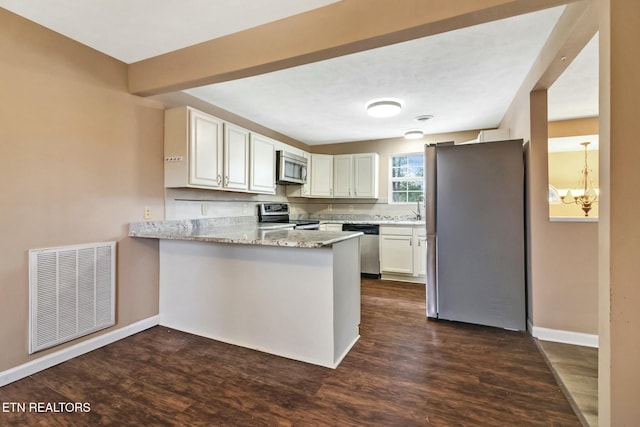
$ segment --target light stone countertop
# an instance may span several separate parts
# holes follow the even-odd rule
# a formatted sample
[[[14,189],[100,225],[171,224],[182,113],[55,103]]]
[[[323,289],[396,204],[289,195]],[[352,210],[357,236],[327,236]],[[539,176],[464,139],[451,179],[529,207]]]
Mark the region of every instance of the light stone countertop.
[[[130,224],[129,237],[181,240],[221,243],[309,248],[316,248],[329,246],[342,241],[362,236],[362,232],[323,231],[315,230],[298,230],[286,229],[291,225],[275,224],[258,224],[254,222],[239,220],[235,223],[222,221],[208,220],[151,221]]]

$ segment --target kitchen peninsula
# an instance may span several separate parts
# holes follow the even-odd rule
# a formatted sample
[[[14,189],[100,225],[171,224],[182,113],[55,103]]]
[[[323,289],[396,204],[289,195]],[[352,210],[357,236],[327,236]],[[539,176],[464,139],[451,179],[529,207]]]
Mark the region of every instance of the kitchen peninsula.
[[[228,343],[335,369],[359,338],[360,300],[359,232],[291,230],[282,225],[258,225],[250,217],[236,218],[131,223],[129,236],[160,239],[160,293],[159,312],[161,325]]]

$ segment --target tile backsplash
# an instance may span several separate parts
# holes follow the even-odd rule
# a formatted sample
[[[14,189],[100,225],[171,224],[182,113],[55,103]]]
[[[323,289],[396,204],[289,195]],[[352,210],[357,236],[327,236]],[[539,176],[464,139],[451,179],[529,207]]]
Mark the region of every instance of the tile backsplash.
[[[352,219],[356,218],[365,219],[413,219],[417,208],[415,204],[389,204],[381,200],[374,202],[367,200],[343,199],[315,199],[287,198],[283,186],[277,186],[277,195],[264,195],[205,190],[187,189],[166,189],[165,196],[165,220],[172,220],[248,216],[257,217],[257,204],[268,202],[286,202],[290,204],[291,214],[293,218],[340,219]],[[421,209],[424,215],[424,204]]]

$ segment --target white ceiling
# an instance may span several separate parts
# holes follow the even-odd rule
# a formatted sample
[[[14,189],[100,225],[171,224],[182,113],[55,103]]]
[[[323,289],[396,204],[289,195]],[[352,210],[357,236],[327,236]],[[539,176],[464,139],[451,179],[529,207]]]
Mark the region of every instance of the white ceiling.
[[[338,0],[163,0],[0,0],[0,6],[15,13],[124,62],[131,63],[274,21],[333,3]]]
[[[584,151],[584,147],[579,144],[586,142],[590,143],[587,148],[590,151],[599,149],[599,135],[582,135],[578,136],[549,138],[548,143],[548,152]]]
[[[599,36],[596,34],[548,91],[548,119],[552,121],[583,117],[599,116],[599,98],[598,93],[599,65],[598,46]]]
[[[563,9],[559,7],[516,17],[276,72],[189,90],[190,94],[266,127],[311,145],[328,143],[398,137],[407,129],[420,128],[427,134],[497,127]],[[333,3],[337,0],[180,0],[147,0],[125,1],[101,0],[0,0],[0,6],[125,62],[130,63]],[[549,92],[550,118],[597,116],[597,39],[571,65]],[[369,100],[382,97],[401,98],[404,102],[403,112],[394,118],[374,119],[366,116],[365,105]],[[434,115],[433,119],[423,123],[415,122],[414,117],[423,114]],[[593,75],[595,51],[595,81]]]

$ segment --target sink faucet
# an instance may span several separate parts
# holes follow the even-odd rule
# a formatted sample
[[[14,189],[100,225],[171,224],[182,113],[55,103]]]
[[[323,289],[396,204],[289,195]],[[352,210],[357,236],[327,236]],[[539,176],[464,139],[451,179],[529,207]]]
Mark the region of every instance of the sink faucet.
[[[425,199],[423,195],[420,195],[417,200],[417,211],[414,211],[417,220],[421,220],[422,219],[421,208],[421,202],[424,202]]]

